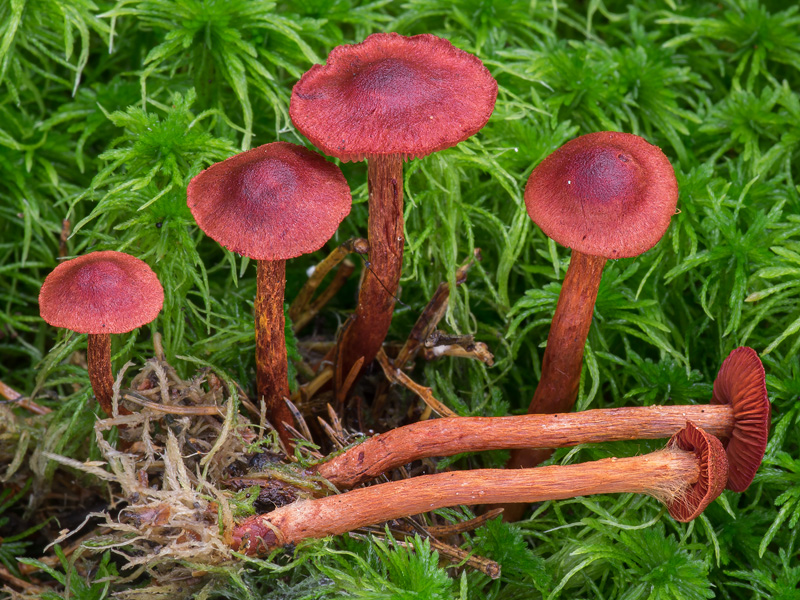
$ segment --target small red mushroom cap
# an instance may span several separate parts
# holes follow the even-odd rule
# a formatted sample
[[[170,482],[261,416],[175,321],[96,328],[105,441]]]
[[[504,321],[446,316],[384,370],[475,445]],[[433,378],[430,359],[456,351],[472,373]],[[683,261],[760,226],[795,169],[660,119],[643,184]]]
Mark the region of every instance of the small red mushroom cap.
[[[711,404],[727,404],[731,406],[734,416],[734,425],[730,439],[726,442],[726,450],[730,467],[727,488],[737,492],[743,492],[748,488],[763,459],[767,443],[771,418],[771,409],[767,393],[764,368],[755,350],[748,347],[740,347],[733,350],[723,362],[714,383]]]
[[[698,479],[684,495],[678,497],[667,504],[668,511],[673,518],[682,522],[688,522],[700,515],[707,506],[721,494],[728,479],[728,464],[724,447],[718,438],[697,427],[692,422],[687,422],[686,426],[674,435],[668,443],[668,447],[676,447],[685,451],[694,452],[699,461],[700,472]]]
[[[427,34],[408,37],[393,33],[375,33],[359,44],[338,46],[331,51],[325,65],[315,65],[305,73],[293,88],[290,105],[290,116],[295,125],[315,146],[345,162],[363,160],[371,156],[397,154],[407,158],[421,157],[455,145],[476,133],[485,125],[493,111],[497,94],[497,83],[483,64],[477,57],[454,47],[448,40]]]
[[[525,191],[525,203],[531,219],[551,238],[562,245],[583,253],[612,259],[636,256],[653,247],[663,236],[676,209],[678,189],[673,167],[660,149],[634,134],[611,132],[598,132],[581,136],[566,143],[542,161],[531,173]]]
[[[318,250],[332,237],[342,220],[349,214],[351,206],[350,189],[340,169],[320,155],[301,146],[285,142],[274,142],[238,154],[203,171],[191,180],[187,191],[188,205],[199,227],[210,237],[229,250],[257,260],[285,260]]]
[[[46,277],[39,294],[40,315],[50,325],[88,334],[115,334],[131,331],[154,320],[162,308],[164,297],[163,289],[156,275],[146,263],[125,253],[113,251],[101,251],[87,254],[61,263]]]

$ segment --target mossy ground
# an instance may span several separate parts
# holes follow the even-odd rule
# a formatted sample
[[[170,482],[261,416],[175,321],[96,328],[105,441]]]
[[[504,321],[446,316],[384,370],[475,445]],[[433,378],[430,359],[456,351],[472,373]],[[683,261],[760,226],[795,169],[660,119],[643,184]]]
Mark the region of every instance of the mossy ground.
[[[185,204],[185,185],[199,170],[240,150],[280,139],[305,144],[287,117],[288,95],[299,76],[338,44],[359,41],[374,30],[437,34],[481,58],[501,85],[495,113],[483,131],[455,148],[409,163],[406,170],[406,251],[401,295],[389,339],[402,342],[439,282],[454,282],[457,267],[480,247],[483,259],[454,291],[442,327],[453,334],[473,334],[495,353],[494,367],[456,357],[420,364],[413,376],[459,415],[499,415],[524,411],[536,386],[546,334],[570,253],[544,237],[525,213],[521,194],[531,169],[555,148],[579,134],[607,129],[637,133],[663,148],[679,176],[679,211],[660,244],[639,258],[616,261],[606,267],[588,343],[578,409],[707,400],[716,371],[731,348],[748,344],[763,356],[773,408],[773,428],[764,466],[745,495],[726,492],[695,523],[674,523],[652,499],[625,495],[546,503],[513,528],[494,521],[463,538],[464,547],[503,565],[501,579],[492,580],[478,570],[452,568],[425,542],[410,550],[391,540],[338,539],[314,542],[265,560],[213,566],[181,561],[191,576],[182,592],[224,597],[489,598],[797,598],[800,570],[796,557],[800,516],[800,404],[800,195],[800,11],[794,3],[775,0],[604,0],[539,2],[526,0],[305,0],[277,3],[264,0],[4,0],[0,13],[0,379],[54,412],[42,419],[5,406],[0,434],[5,482],[0,501],[0,568],[24,580],[17,558],[40,558],[48,536],[81,521],[40,522],[65,504],[59,493],[84,489],[86,502],[115,496],[100,480],[46,458],[44,452],[84,461],[102,458],[93,431],[97,411],[81,359],[86,337],[55,331],[38,318],[37,289],[59,258],[101,249],[124,250],[150,263],[167,292],[164,310],[154,324],[114,340],[115,368],[132,359],[138,369],[153,355],[152,334],[162,333],[165,360],[184,378],[194,377],[200,363],[252,390],[255,265],[222,249],[198,231]],[[48,597],[99,598],[159,580],[126,581],[111,552],[77,552],[60,562],[50,549],[47,569],[29,577],[54,582]],[[366,170],[359,163],[342,165],[356,203],[330,247],[366,232]],[[329,340],[354,303],[354,276],[298,338]],[[559,450],[556,463],[639,453],[659,445],[637,442]],[[321,254],[288,262],[287,298],[293,299]],[[503,464],[498,453],[447,461],[456,468]],[[7,592],[24,589],[5,578]],[[86,505],[83,514],[107,507]]]

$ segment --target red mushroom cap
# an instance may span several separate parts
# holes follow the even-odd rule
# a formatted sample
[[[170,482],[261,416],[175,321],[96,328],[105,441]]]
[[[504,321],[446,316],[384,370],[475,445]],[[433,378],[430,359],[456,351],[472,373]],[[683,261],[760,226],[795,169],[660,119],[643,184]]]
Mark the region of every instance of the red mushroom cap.
[[[162,308],[164,297],[163,289],[156,275],[146,263],[125,253],[113,251],[101,251],[87,254],[61,263],[47,276],[40,290],[39,301],[41,317],[51,325],[89,334],[115,334],[131,331],[154,320]]]
[[[349,186],[339,168],[318,154],[298,145],[285,142],[275,142],[252,149],[215,164],[193,178],[187,189],[188,205],[199,227],[210,237],[230,250],[257,260],[285,260],[318,250],[332,237],[341,222],[350,213],[351,197]]]
[[[767,443],[771,417],[771,409],[767,393],[764,368],[755,350],[748,347],[740,347],[733,350],[723,362],[714,383],[711,404],[730,404],[734,415],[734,426],[731,436],[726,445],[726,450],[730,467],[727,488],[737,492],[743,492],[748,488],[763,459]]]
[[[685,522],[693,520],[714,500],[721,494],[728,479],[728,464],[724,447],[718,438],[697,427],[692,422],[687,422],[686,426],[678,432],[670,439],[668,446],[695,453],[700,463],[700,473],[697,482],[693,484],[687,493],[668,503],[667,507],[671,516],[678,521]]]
[[[676,209],[678,194],[677,182],[670,162],[658,147],[633,134],[612,132],[598,132],[581,136],[568,142],[544,159],[531,173],[525,191],[526,206],[531,219],[551,238],[562,245],[583,253],[612,259],[639,255],[654,246],[663,236]]]
[[[293,88],[290,106],[290,116],[295,125],[315,146],[345,162],[363,160],[370,156],[396,154],[409,158],[421,157],[455,145],[473,135],[485,125],[493,111],[497,93],[497,83],[478,58],[455,47],[447,40],[428,34],[407,37],[394,33],[375,33],[359,44],[338,46],[332,50],[325,65],[315,65],[305,73]]]

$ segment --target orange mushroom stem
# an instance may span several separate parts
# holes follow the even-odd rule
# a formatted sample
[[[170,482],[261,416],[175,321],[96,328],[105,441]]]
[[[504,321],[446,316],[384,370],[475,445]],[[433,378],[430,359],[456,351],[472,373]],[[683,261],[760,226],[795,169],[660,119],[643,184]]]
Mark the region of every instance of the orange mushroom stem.
[[[672,438],[664,450],[633,458],[612,458],[581,464],[517,470],[481,470],[448,472],[381,484],[319,499],[296,502],[269,513],[248,518],[232,531],[232,547],[247,554],[256,554],[305,539],[337,535],[357,528],[445,507],[490,502],[535,502],[587,495],[617,493],[644,493],[655,497],[666,504],[670,513],[677,521],[693,520],[720,494],[727,480],[727,460],[719,439],[689,424]]]
[[[628,407],[542,415],[527,415],[508,417],[462,417],[427,420],[402,427],[374,436],[315,467],[315,471],[340,489],[351,488],[394,468],[427,457],[449,456],[461,453],[505,449],[548,448],[568,447],[584,443],[597,443],[638,439],[656,439],[671,437],[689,421],[711,434],[723,439],[730,467],[728,487],[738,493],[747,489],[761,463],[766,446],[770,421],[770,405],[766,390],[764,369],[755,351],[745,346],[731,352],[722,365],[714,384],[714,391],[710,405]]]

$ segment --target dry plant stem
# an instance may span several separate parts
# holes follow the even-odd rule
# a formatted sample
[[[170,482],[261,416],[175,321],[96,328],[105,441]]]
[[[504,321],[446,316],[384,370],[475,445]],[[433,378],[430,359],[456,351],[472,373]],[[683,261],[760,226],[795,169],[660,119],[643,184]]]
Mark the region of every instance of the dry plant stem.
[[[285,341],[284,293],[285,287],[285,261],[281,260],[268,261],[259,259],[257,266],[257,289],[255,309],[256,368],[258,397],[266,406],[267,419],[274,426],[287,449],[294,447],[283,422],[293,424],[292,414],[283,400],[289,397],[288,368]]]
[[[350,260],[344,260],[337,270],[334,278],[325,290],[295,319],[293,319],[293,328],[295,332],[299,331],[312,320],[317,313],[327,304],[344,285],[355,270],[355,266]]]
[[[637,439],[658,439],[672,436],[690,421],[710,434],[724,438],[730,437],[734,423],[733,409],[728,405],[683,405],[597,409],[575,413],[505,417],[456,417],[417,422],[375,436],[316,467],[316,471],[339,489],[350,488],[390,470],[426,457],[451,456],[459,453],[505,449],[546,448],[566,447],[586,443],[596,443]]]
[[[0,395],[10,401],[15,402],[20,406],[36,414],[43,415],[48,414],[53,411],[49,408],[38,404],[28,398],[22,397],[24,396],[0,380]]]
[[[491,503],[537,502],[597,494],[624,493],[647,493],[665,502],[678,497],[699,479],[700,471],[699,460],[694,453],[676,449],[669,449],[631,458],[613,458],[567,466],[552,466],[520,470],[490,470],[454,471],[381,484],[319,499],[297,502],[269,513],[248,518],[233,531],[234,547],[242,547],[247,553],[255,553],[309,538],[317,538],[344,533],[364,526],[451,506]]]
[[[434,397],[433,392],[431,388],[422,386],[416,383],[401,370],[393,366],[383,350],[384,349],[380,349],[377,355],[378,360],[388,380],[394,383],[398,383],[402,385],[413,392],[425,403],[427,407],[434,411],[442,417],[457,417],[457,414],[448,408]]]
[[[296,321],[304,311],[308,305],[315,291],[323,281],[326,275],[342,261],[351,252],[355,251],[361,253],[367,251],[368,247],[366,240],[359,238],[355,238],[345,242],[332,251],[329,255],[318,264],[309,278],[306,282],[289,308],[289,315],[292,320]]]
[[[338,390],[360,356],[364,358],[363,369],[370,364],[384,341],[390,325],[401,273],[404,244],[403,195],[403,161],[399,155],[369,157],[368,164],[369,210],[368,225],[369,257],[370,268],[366,271],[359,293],[357,308],[347,325],[342,331],[338,344],[335,386]]]

